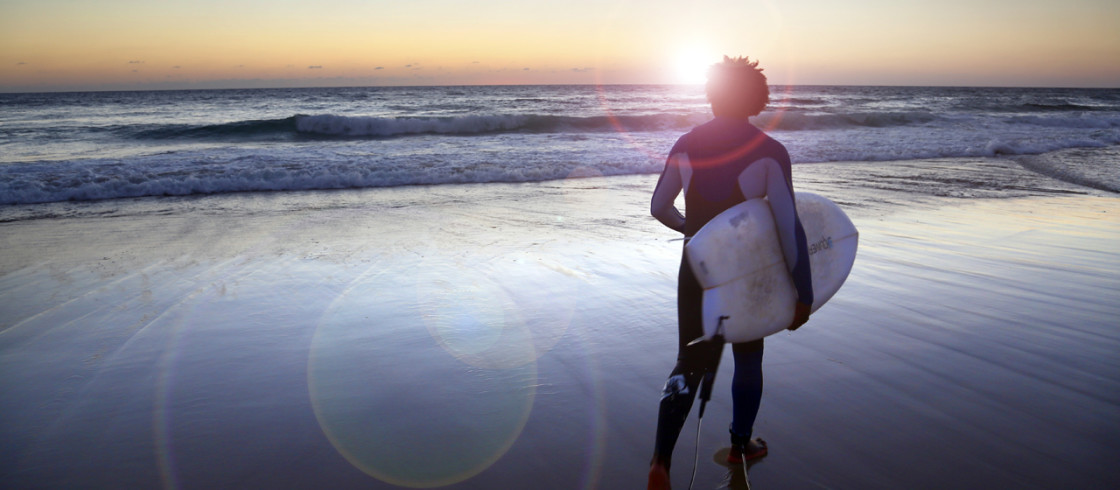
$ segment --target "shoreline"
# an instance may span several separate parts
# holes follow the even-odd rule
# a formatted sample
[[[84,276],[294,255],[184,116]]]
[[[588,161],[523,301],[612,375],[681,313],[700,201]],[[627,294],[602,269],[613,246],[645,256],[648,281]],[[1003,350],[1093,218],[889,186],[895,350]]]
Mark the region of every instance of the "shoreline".
[[[452,488],[499,488],[546,482],[553,488],[628,488],[644,482],[656,416],[656,400],[676,347],[673,292],[680,244],[648,215],[648,196],[656,174],[530,183],[208,196],[106,204],[117,214],[0,223],[6,252],[0,262],[0,392],[0,436],[11,443],[0,476],[13,489],[38,485],[154,486],[161,484],[394,488],[392,484],[448,484]],[[1116,293],[1120,288],[1120,197],[1092,191],[1047,195],[999,198],[922,195],[901,204],[888,191],[833,168],[797,166],[798,188],[855,203],[873,194],[889,197],[846,209],[861,232],[860,252],[848,283],[801,331],[773,336],[767,341],[767,385],[755,433],[769,441],[773,453],[750,471],[754,488],[981,487],[992,486],[1110,488],[1120,483],[1111,463],[1120,453],[1120,388]],[[705,462],[726,440],[731,362],[723,362],[700,436],[700,486],[718,483],[726,469]],[[696,419],[691,417],[678,442],[674,481],[682,486],[690,470]]]
[[[946,186],[959,197],[1012,197],[1063,192],[1120,195],[1120,180],[1109,164],[1120,160],[1120,144],[1062,147],[1038,153],[1003,152],[993,140],[987,156],[917,156],[907,159],[862,159],[847,161],[795,162],[795,179],[800,188],[806,174],[832,184],[864,179],[857,169],[869,169],[880,182],[877,192],[903,191],[903,201],[913,198],[907,193],[928,194],[943,197],[954,194],[914,186],[921,179]],[[161,175],[156,178],[161,184],[148,183],[147,194],[133,195],[134,189],[114,197],[89,198],[89,195],[112,195],[113,181],[131,181],[134,177],[109,173],[101,175],[92,188],[90,182],[71,182],[85,190],[64,200],[31,201],[0,204],[0,223],[23,220],[66,216],[76,207],[112,207],[113,203],[141,203],[152,199],[172,203],[185,199],[203,199],[214,196],[249,194],[328,192],[484,185],[545,184],[585,178],[618,178],[657,174],[660,170],[659,156],[651,156],[659,143],[652,141],[628,142],[642,148],[648,161],[619,164],[625,169],[561,165],[567,171],[544,177],[540,166],[524,169],[537,176],[479,173],[444,181],[423,172],[413,176],[413,184],[387,177],[383,182],[372,176],[343,185],[313,166],[300,168],[315,175],[307,179],[293,174],[288,184],[272,182],[252,171],[240,177],[247,179],[231,186],[214,182],[203,192],[198,187],[166,186],[172,181]],[[37,193],[29,191],[37,186],[55,187],[55,183],[25,181],[18,177],[13,194],[29,196]],[[834,175],[813,176],[815,166],[835,169]],[[171,157],[158,163],[168,171],[179,164]],[[32,166],[72,164],[74,162],[24,162]],[[875,188],[865,183],[841,188]],[[462,169],[450,168],[451,174],[460,174]],[[491,164],[475,162],[484,168]],[[57,192],[38,189],[38,193]],[[511,155],[516,159],[527,155]]]

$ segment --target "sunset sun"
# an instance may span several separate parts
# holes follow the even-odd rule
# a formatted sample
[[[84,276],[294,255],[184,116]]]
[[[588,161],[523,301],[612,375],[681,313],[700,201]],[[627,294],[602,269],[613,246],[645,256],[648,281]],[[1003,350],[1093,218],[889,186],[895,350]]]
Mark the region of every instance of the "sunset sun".
[[[686,48],[678,51],[675,56],[673,67],[673,77],[676,83],[687,84],[701,84],[707,81],[707,71],[710,66],[718,61],[717,57],[711,55],[704,50],[693,48]]]

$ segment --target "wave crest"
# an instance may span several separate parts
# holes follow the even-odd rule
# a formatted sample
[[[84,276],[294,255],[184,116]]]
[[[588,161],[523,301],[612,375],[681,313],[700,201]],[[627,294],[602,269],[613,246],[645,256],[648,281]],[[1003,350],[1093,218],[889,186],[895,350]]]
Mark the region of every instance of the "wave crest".
[[[113,131],[143,140],[235,141],[361,138],[389,138],[416,135],[455,135],[468,136],[507,133],[626,132],[677,131],[683,132],[706,121],[710,116],[705,113],[662,113],[656,114],[615,116],[611,115],[581,117],[531,114],[442,116],[438,117],[395,117],[349,116],[329,114],[313,115],[297,115],[278,119],[250,120],[208,125],[168,125],[139,127],[116,127]],[[953,126],[961,124],[961,115],[953,118],[926,111],[897,111],[834,113],[819,113],[777,109],[752,118],[752,122],[765,130],[790,131],[807,131],[858,128],[888,128],[920,125]],[[1120,127],[1120,119],[1110,115],[1091,116],[1087,113],[1075,114],[1019,115],[1002,118],[1003,123],[1064,128],[1102,129]]]
[[[414,134],[469,134],[488,133],[519,130],[527,128],[536,117],[519,115],[501,116],[471,116],[436,118],[395,118],[361,117],[330,115],[317,115],[313,116],[295,116],[296,131],[305,134],[340,137],[384,137]]]
[[[355,138],[386,138],[402,136],[431,134],[464,136],[514,132],[530,132],[534,133],[685,130],[704,121],[704,115],[659,114],[643,115],[579,117],[526,114],[445,116],[441,117],[381,117],[323,114],[319,115],[297,115],[281,119],[251,120],[209,125],[168,125],[137,127],[128,126],[113,128],[115,132],[142,140],[167,140],[172,139],[226,141]]]

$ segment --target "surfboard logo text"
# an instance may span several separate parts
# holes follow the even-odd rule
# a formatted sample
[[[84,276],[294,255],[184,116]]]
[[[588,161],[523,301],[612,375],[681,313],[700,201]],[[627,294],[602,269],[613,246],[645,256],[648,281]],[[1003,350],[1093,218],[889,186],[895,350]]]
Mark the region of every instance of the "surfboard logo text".
[[[832,248],[832,236],[823,237],[818,241],[809,245],[809,256],[813,255],[819,251],[826,250]]]

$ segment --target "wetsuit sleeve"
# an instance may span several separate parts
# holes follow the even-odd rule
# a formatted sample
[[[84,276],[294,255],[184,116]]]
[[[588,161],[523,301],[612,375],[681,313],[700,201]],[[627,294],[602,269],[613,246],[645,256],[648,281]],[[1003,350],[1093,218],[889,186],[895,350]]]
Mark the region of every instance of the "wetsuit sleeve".
[[[688,156],[683,153],[671,153],[667,160],[663,171],[655,188],[651,202],[651,214],[666,226],[676,231],[684,233],[685,227],[685,218],[675,206],[675,201],[682,191],[684,186],[680,166],[680,159]]]
[[[808,305],[812,305],[814,301],[814,296],[812,286],[811,271],[807,243],[807,238],[799,218],[796,215],[794,224],[795,230],[795,239],[797,243],[797,254],[796,265],[791,269],[791,273],[798,295],[798,301]]]
[[[791,269],[791,274],[798,293],[798,301],[811,306],[814,301],[811,273],[811,266],[806,235],[795,206],[793,208],[795,241],[797,250],[795,264]],[[796,203],[792,180],[792,164],[788,154],[783,147],[781,154],[782,158],[780,166],[783,172],[791,200]]]
[[[798,301],[810,305],[813,301],[811,274],[806,235],[796,210],[795,198],[787,165],[783,165],[773,158],[764,158],[750,164],[739,176],[740,189],[745,199],[766,197],[769,202],[774,218],[783,254],[798,294]]]

